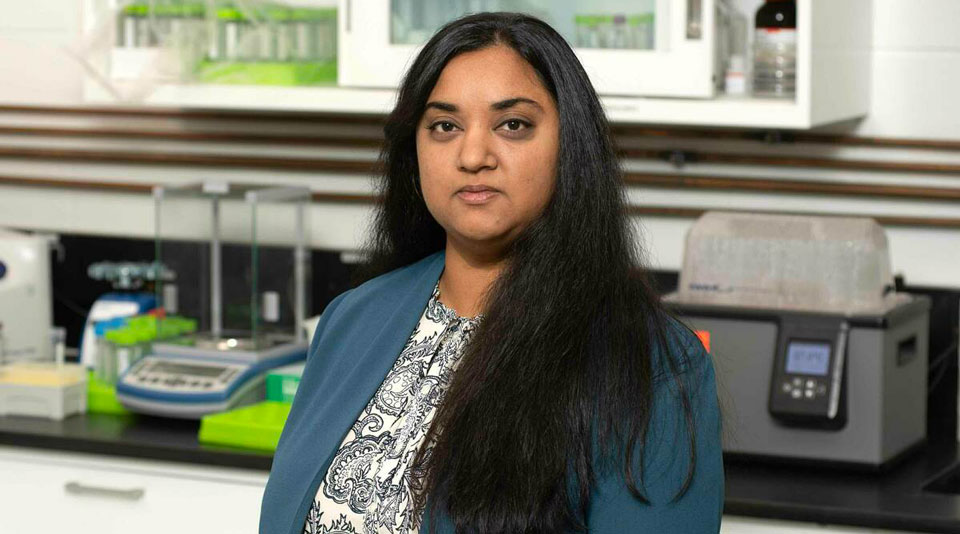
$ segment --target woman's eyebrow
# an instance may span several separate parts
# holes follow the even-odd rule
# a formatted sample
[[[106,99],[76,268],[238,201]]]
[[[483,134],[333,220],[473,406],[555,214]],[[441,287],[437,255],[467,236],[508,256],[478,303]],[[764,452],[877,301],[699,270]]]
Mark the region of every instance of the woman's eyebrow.
[[[502,110],[507,109],[521,103],[528,103],[542,110],[542,106],[534,100],[523,97],[516,97],[496,102],[490,105],[491,109],[496,110]]]
[[[523,97],[515,97],[491,103],[490,108],[497,111],[507,109],[521,103],[528,103],[542,110],[542,106],[534,100]],[[435,108],[447,112],[457,112],[459,108],[455,104],[439,101],[430,101],[425,105],[425,109]]]
[[[451,112],[455,112],[459,110],[456,105],[444,102],[436,101],[431,101],[426,104],[425,109],[435,108],[444,111]]]

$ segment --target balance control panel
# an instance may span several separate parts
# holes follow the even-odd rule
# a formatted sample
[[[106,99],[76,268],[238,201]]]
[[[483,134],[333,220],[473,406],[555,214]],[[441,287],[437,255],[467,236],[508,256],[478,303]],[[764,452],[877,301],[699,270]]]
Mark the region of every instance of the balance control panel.
[[[209,393],[226,391],[231,383],[239,377],[248,366],[241,364],[220,362],[190,361],[181,361],[149,356],[139,361],[121,378],[127,385],[161,392],[180,393]]]

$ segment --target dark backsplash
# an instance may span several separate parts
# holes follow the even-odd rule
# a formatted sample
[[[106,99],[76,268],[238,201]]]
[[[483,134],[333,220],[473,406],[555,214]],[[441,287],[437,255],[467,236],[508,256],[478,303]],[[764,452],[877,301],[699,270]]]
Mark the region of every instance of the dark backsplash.
[[[100,261],[151,261],[155,258],[153,240],[113,238],[73,235],[60,235],[60,241],[63,251],[62,261],[53,260],[54,324],[67,328],[67,345],[78,346],[87,311],[101,294],[111,291],[109,284],[92,280],[86,274],[88,265]],[[956,290],[911,286],[908,280],[897,279],[898,290],[928,295],[931,299],[929,356],[931,360],[951,351],[956,355],[960,304],[960,290]],[[931,370],[928,409],[928,433],[931,439],[943,436],[955,436],[957,416],[957,358],[948,355],[941,360],[944,364]],[[356,266],[343,263],[339,253],[313,250],[311,256],[312,278],[312,310],[308,310],[308,316],[320,313],[335,296],[349,288]],[[672,271],[653,271],[656,289],[662,294],[675,290],[679,273]]]

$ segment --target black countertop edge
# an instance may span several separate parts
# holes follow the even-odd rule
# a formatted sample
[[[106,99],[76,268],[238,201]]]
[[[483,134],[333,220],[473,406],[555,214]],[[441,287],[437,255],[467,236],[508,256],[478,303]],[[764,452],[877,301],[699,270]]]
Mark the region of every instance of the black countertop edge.
[[[846,509],[842,507],[820,507],[766,502],[728,498],[724,505],[724,514],[787,521],[792,521],[864,528],[950,534],[960,534],[960,525],[956,518],[935,518],[928,516],[905,515],[901,512],[889,513],[882,510],[873,510],[868,512]]]
[[[141,459],[167,461],[210,466],[251,469],[269,471],[272,464],[272,456],[264,456],[225,449],[186,450],[161,446],[154,446],[143,444],[127,444],[108,441],[81,439],[68,439],[46,436],[33,436],[0,432],[0,444],[7,445],[59,451],[96,454]]]
[[[22,417],[0,417],[0,444],[32,448],[184,463],[202,465],[269,471],[272,464],[273,452],[202,444],[198,439],[199,421],[176,420],[148,417],[87,414],[56,421]]]

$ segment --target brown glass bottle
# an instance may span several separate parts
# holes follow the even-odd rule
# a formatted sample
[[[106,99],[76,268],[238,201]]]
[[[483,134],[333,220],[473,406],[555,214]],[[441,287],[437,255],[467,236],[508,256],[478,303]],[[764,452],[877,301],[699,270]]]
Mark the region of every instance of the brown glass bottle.
[[[796,90],[796,0],[768,0],[758,10],[755,17],[753,93],[756,96],[786,98],[794,98]]]

